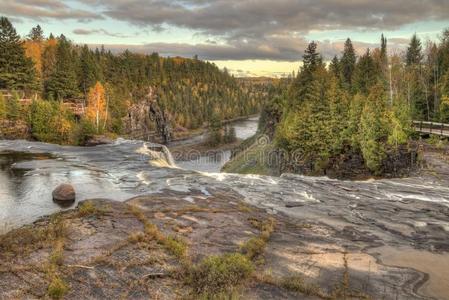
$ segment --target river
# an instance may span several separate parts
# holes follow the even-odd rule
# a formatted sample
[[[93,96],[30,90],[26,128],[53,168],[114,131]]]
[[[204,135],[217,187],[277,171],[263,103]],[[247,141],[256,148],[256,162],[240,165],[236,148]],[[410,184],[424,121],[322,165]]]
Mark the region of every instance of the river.
[[[187,160],[176,160],[176,164],[181,168],[195,171],[216,173],[220,171],[225,164],[230,160],[231,154],[230,150],[214,152],[206,155],[192,155],[195,159]],[[228,125],[234,128],[238,139],[244,140],[251,137],[256,133],[258,125],[259,117],[253,117],[248,119],[234,122]],[[204,142],[206,138],[206,134],[202,134],[202,135],[182,141],[183,144],[191,144]],[[176,159],[176,154],[174,154],[174,155]]]
[[[192,190],[206,198],[215,191],[224,190],[240,193],[248,203],[264,209],[271,214],[284,214],[291,218],[324,226],[321,232],[324,240],[343,238],[342,248],[351,249],[356,245],[362,249],[370,250],[370,255],[391,264],[430,274],[430,279],[423,288],[427,295],[435,296],[439,299],[448,299],[445,288],[440,292],[435,288],[446,282],[449,275],[443,267],[448,260],[449,242],[449,188],[446,181],[440,180],[438,176],[424,175],[407,178],[364,181],[343,181],[320,177],[310,177],[288,174],[278,177],[218,173],[219,168],[227,160],[225,156],[203,168],[200,161],[172,164],[159,145],[137,141],[119,139],[112,144],[90,147],[61,146],[29,141],[0,141],[0,231],[5,232],[36,220],[42,216],[67,209],[53,203],[51,195],[53,188],[62,183],[71,183],[77,192],[77,201],[96,198],[106,198],[118,201],[123,201],[139,195],[161,193],[169,191],[188,193]],[[237,135],[242,139],[254,133],[256,119],[236,124]],[[183,197],[180,201],[194,201],[192,197]],[[418,252],[424,263],[415,257]]]

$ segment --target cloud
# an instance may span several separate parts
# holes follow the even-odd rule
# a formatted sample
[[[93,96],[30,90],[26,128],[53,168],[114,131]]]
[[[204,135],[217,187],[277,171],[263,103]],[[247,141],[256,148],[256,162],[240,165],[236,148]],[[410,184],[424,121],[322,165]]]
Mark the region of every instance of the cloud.
[[[205,43],[192,45],[187,43],[152,43],[141,45],[135,45],[117,44],[103,45],[108,49],[116,53],[122,52],[127,49],[133,52],[147,54],[157,52],[164,56],[177,56],[192,57],[197,54],[200,59],[207,60],[267,60],[296,62],[300,60],[309,41],[299,38],[294,40],[282,39],[277,39],[268,43],[262,42],[256,45],[245,43],[239,43],[231,45],[225,44],[213,44]],[[327,41],[323,42],[318,42],[318,50],[326,60],[330,60],[334,55],[340,55],[344,46],[344,41],[332,42]],[[366,51],[366,48],[374,48],[379,46],[375,44],[358,42],[354,42],[354,46],[357,52],[361,54]],[[391,43],[390,48],[400,50],[404,48],[404,46]],[[101,45],[89,45],[94,48]]]
[[[88,21],[95,19],[99,19],[104,18],[100,15],[84,10],[72,8],[59,0],[0,0],[0,13],[15,18],[27,18],[36,20],[53,19],[72,19]]]
[[[376,1],[368,0],[357,0],[353,1],[341,0],[230,0],[181,0],[175,1],[153,0],[78,0],[89,5],[96,5],[102,8],[104,14],[114,19],[125,20],[140,26],[154,26],[169,25],[197,30],[207,34],[226,36],[233,39],[240,37],[258,37],[288,32],[307,32],[311,30],[350,29],[392,29],[418,21],[435,20],[447,20],[449,12],[449,1],[439,0],[380,0]]]
[[[73,33],[77,35],[84,35],[101,34],[113,37],[122,38],[128,38],[132,36],[128,35],[127,35],[119,33],[112,33],[104,29],[76,29],[72,31],[74,32]]]
[[[358,31],[377,31],[397,29],[404,25],[428,21],[449,20],[449,1],[445,0],[351,0],[171,0],[72,0],[68,2],[61,0],[0,0],[0,11],[12,17],[42,19],[66,19],[89,20],[103,18],[126,22],[135,26],[142,32],[152,31],[159,32],[181,28],[188,29],[194,32],[195,40],[202,38],[205,42],[193,45],[182,43],[155,43],[138,46],[115,45],[109,46],[118,49],[129,48],[139,52],[148,52],[157,51],[167,55],[193,56],[197,54],[204,59],[264,59],[294,61],[300,59],[309,41],[305,38],[310,32],[339,30]],[[320,41],[319,50],[326,59],[342,52],[344,41]],[[73,32],[78,35],[101,34],[122,38],[127,36],[102,29],[77,29]],[[389,47],[395,51],[403,49],[408,41],[397,38],[389,40]],[[354,45],[359,52],[363,52],[367,47],[373,48],[379,45],[354,41]]]

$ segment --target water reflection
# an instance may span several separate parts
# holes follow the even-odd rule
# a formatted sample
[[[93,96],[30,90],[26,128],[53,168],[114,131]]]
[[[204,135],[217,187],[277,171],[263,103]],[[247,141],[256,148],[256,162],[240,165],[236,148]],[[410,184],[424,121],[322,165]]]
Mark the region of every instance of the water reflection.
[[[72,184],[77,192],[77,200],[81,200],[86,198],[107,197],[114,191],[114,197],[125,200],[130,195],[120,191],[110,181],[104,173],[74,166],[66,161],[56,159],[48,154],[42,154],[3,152],[0,157],[0,233],[22,224],[25,224],[41,216],[59,211],[61,207],[52,201],[52,190],[60,184],[68,182]]]

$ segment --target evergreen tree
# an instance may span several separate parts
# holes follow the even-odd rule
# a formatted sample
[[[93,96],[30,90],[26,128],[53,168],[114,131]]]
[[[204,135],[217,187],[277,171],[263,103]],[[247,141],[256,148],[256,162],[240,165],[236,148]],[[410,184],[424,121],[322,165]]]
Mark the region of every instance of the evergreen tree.
[[[0,17],[0,89],[33,90],[37,88],[34,66],[32,60],[25,56],[25,50],[15,29],[8,19],[5,17]]]
[[[76,59],[71,47],[70,42],[62,34],[57,43],[56,54],[56,62],[53,73],[50,76],[45,84],[46,94],[53,99],[64,99],[76,96],[78,95],[78,88],[76,72]]]
[[[19,98],[20,98],[17,92],[13,92],[13,95],[8,98],[6,102],[6,118],[12,121],[16,121],[19,120],[20,116],[20,107]]]
[[[28,36],[29,39],[35,42],[42,42],[44,39],[44,33],[40,25],[38,24],[37,26],[32,28]]]
[[[354,69],[355,71],[356,59],[356,55],[351,40],[348,38],[345,43],[344,48],[343,54],[340,62],[341,64],[341,68],[343,80],[344,85],[351,91]]]
[[[340,62],[337,56],[335,55],[332,60],[329,66],[329,69],[333,75],[337,78],[340,78],[341,71],[341,67]]]
[[[417,65],[421,64],[423,58],[421,41],[420,40],[417,36],[418,35],[414,34],[407,49],[406,58],[406,62],[407,66]]]
[[[319,89],[316,84],[314,75],[317,70],[325,68],[324,67],[321,56],[316,50],[318,45],[314,42],[311,42],[306,49],[303,58],[303,65],[299,74],[292,86],[292,99],[294,99],[294,105],[299,105],[304,102],[312,99],[317,97],[317,93],[319,93]]]
[[[381,38],[381,46],[380,55],[382,66],[383,71],[385,71],[388,66],[388,61],[387,44],[387,40],[382,33]]]
[[[378,84],[371,88],[363,109],[360,122],[360,144],[362,153],[367,167],[376,174],[381,174],[382,162],[386,156],[385,142],[387,141],[388,135],[388,122],[385,113],[386,94],[383,85]]]
[[[313,40],[307,47],[303,56],[303,65],[302,70],[311,73],[315,71],[318,65],[319,66],[322,62],[322,60],[319,53],[317,51],[317,44]]]
[[[368,48],[363,56],[361,56],[358,62],[354,73],[353,84],[355,90],[365,95],[367,95],[370,88],[377,83],[378,79],[378,73],[373,59],[370,52]]]
[[[94,86],[96,82],[101,80],[100,71],[95,56],[89,49],[87,45],[84,45],[81,50],[80,57],[80,77],[79,75],[80,88],[86,96],[90,88]]]

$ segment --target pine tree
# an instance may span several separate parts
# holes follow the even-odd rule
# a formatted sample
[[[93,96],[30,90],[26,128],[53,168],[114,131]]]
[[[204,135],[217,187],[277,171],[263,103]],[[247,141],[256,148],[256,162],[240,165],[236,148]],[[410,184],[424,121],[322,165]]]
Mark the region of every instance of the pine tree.
[[[89,49],[87,45],[84,45],[81,50],[80,57],[80,74],[79,76],[80,88],[86,96],[91,86],[92,88],[97,81],[101,80],[99,67],[97,63],[94,55]]]
[[[418,38],[416,34],[414,34],[407,49],[406,58],[406,62],[407,66],[418,65],[420,65],[423,59],[422,48],[421,42],[419,38]]]
[[[294,101],[293,105],[298,105],[315,97],[318,92],[317,87],[314,82],[314,75],[317,70],[325,68],[324,67],[321,56],[316,50],[318,45],[314,42],[311,42],[306,49],[303,58],[303,65],[300,72],[298,76],[295,80],[292,86],[292,98]]]
[[[6,104],[6,118],[12,121],[17,121],[20,117],[20,107],[19,98],[20,98],[17,92],[13,92],[13,95],[7,99]]]
[[[340,78],[341,72],[341,67],[340,62],[337,56],[335,55],[332,60],[329,66],[329,69],[333,75],[337,78]]]
[[[311,73],[315,71],[318,65],[319,66],[322,62],[322,58],[321,60],[320,55],[317,51],[317,44],[313,40],[307,47],[303,56],[303,65],[302,70]]]
[[[44,33],[40,25],[38,24],[37,26],[32,28],[28,36],[29,39],[35,42],[42,42],[44,39]]]
[[[386,103],[386,94],[383,85],[379,84],[370,89],[368,97],[365,103],[361,117],[360,126],[360,144],[362,153],[367,167],[376,174],[381,174],[382,163],[386,155],[385,143],[388,137],[388,121],[386,117],[385,105]]]
[[[46,94],[53,99],[64,99],[73,97],[78,95],[78,88],[76,72],[76,58],[72,50],[70,42],[62,34],[57,43],[56,54],[56,62],[53,72],[45,83]]]
[[[387,40],[382,33],[381,38],[381,45],[380,56],[382,65],[382,69],[385,71],[388,66],[388,61],[387,44]]]
[[[19,36],[13,26],[7,18],[1,16],[0,21],[0,89],[21,90],[34,90],[37,88],[34,68],[32,60],[25,56],[25,51]]]
[[[55,71],[56,65],[56,61],[57,44],[57,40],[50,35],[50,36],[44,43],[43,47],[41,61],[42,59],[42,82],[47,83],[50,78]]]
[[[351,40],[348,38],[345,43],[344,48],[343,54],[341,60],[341,66],[343,81],[344,84],[348,90],[351,90],[354,70],[355,70],[356,60],[356,55]]]
[[[353,86],[356,91],[361,93],[367,95],[370,88],[378,82],[379,74],[369,49],[368,48],[363,56],[361,56],[356,66],[353,78]]]

